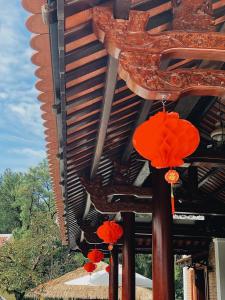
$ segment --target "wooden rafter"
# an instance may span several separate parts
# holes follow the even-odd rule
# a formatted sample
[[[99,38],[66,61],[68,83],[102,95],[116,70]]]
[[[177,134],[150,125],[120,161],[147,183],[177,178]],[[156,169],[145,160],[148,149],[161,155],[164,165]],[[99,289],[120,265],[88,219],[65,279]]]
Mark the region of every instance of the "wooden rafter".
[[[114,97],[114,93],[116,88],[117,80],[118,60],[113,57],[109,54],[108,70],[107,68],[106,81],[104,90],[103,103],[102,112],[99,127],[98,134],[94,156],[92,163],[91,172],[90,177],[93,178],[96,174],[99,163],[102,155],[106,134],[111,110],[112,102]],[[118,1],[116,0],[114,6],[113,15],[114,13],[114,18],[124,19],[128,19],[131,2],[130,0],[122,1]]]
[[[200,188],[212,177],[217,173],[218,173],[219,169],[217,168],[213,168],[207,172],[199,181],[198,184],[198,188]]]

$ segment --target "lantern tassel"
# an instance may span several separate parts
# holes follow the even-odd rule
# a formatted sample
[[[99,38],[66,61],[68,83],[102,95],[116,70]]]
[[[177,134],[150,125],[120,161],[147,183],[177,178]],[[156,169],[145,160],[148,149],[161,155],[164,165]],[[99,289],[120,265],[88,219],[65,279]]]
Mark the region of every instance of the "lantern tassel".
[[[175,200],[173,190],[173,184],[171,184],[171,207],[172,215],[176,214],[175,213]]]

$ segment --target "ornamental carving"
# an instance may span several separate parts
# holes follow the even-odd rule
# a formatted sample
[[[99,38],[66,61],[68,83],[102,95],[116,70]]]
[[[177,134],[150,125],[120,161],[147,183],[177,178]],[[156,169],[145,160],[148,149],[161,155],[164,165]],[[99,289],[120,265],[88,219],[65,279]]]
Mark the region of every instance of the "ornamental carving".
[[[120,57],[119,74],[122,79],[126,81],[128,87],[135,93],[146,99],[162,99],[163,95],[167,95],[167,99],[173,101],[178,99],[183,94],[204,95],[223,96],[225,93],[225,72],[221,70],[209,70],[199,69],[195,70],[189,69],[178,69],[171,71],[165,70],[160,70],[159,65],[159,57],[156,55],[145,55],[134,52],[123,52]]]
[[[168,31],[155,34],[145,31],[145,28],[150,14],[145,12],[135,11],[130,11],[130,20],[118,20],[114,19],[110,8],[106,7],[96,7],[93,11],[93,22],[94,30],[99,40],[104,43],[108,51],[113,57],[118,58],[121,51],[143,51],[154,54],[167,55],[171,54],[177,58],[193,58],[197,59],[206,58],[212,60],[225,60],[225,35],[220,33],[211,32],[207,32],[175,31]],[[137,16],[138,22],[141,18],[141,25],[137,27],[135,19]],[[142,19],[139,14],[143,14]]]
[[[173,22],[173,30],[198,31],[215,31],[215,24],[213,16],[212,1],[208,0],[172,0],[173,13],[174,17]]]
[[[195,59],[218,60],[225,61],[225,35],[214,32],[202,32],[206,29],[211,31],[214,30],[214,23],[211,12],[211,1],[198,0],[196,1],[173,1],[174,21],[174,27],[176,30],[164,32],[157,34],[152,34],[146,31],[146,27],[148,22],[151,17],[150,12],[131,11],[129,20],[114,19],[111,8],[107,7],[97,7],[93,9],[93,26],[96,34],[100,41],[104,43],[109,54],[118,59],[119,59],[119,74],[126,82],[129,88],[134,92],[145,99],[156,100],[162,99],[162,95],[167,97],[170,100],[177,100],[181,94],[213,95],[220,96],[224,94],[225,90],[224,81],[225,71],[183,69],[171,71],[161,70],[163,59],[173,58],[186,59],[184,58]],[[184,23],[181,19],[183,15],[185,21],[185,10],[187,13],[187,21],[193,10],[193,20],[189,24],[189,31],[181,31],[186,29]],[[179,18],[179,26],[175,24]],[[191,28],[190,24],[194,24]]]
[[[91,200],[96,209],[102,213],[113,214],[119,212],[127,212],[148,213],[152,212],[152,206],[151,202],[152,194],[152,190],[149,188],[136,187],[131,185],[115,185],[103,186],[101,176],[96,176],[93,182],[83,177],[80,178],[82,184],[91,197]],[[115,202],[111,202],[113,196],[122,196],[120,200]]]

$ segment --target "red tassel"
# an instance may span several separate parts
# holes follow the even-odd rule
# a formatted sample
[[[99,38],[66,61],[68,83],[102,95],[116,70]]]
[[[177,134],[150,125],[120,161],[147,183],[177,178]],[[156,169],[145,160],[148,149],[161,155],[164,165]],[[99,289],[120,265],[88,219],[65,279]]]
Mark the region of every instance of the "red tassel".
[[[173,192],[173,184],[171,184],[171,207],[172,215],[176,214],[175,213],[175,200]]]
[[[176,214],[175,213],[175,201],[174,196],[171,196],[171,205],[172,215]]]

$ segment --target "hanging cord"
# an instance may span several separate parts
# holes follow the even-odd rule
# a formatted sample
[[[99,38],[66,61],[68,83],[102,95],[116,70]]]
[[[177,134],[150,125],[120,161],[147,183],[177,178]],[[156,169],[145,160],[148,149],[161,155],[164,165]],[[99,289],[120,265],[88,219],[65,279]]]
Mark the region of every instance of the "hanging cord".
[[[173,216],[175,213],[175,201],[173,188],[173,184],[171,184],[171,211]]]
[[[165,108],[167,100],[167,99],[166,95],[163,95],[162,98],[161,102],[163,107],[163,112],[167,111],[166,110],[166,106]]]

